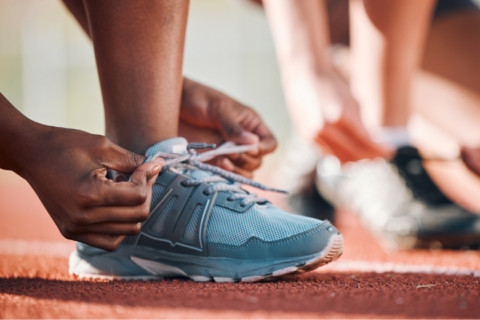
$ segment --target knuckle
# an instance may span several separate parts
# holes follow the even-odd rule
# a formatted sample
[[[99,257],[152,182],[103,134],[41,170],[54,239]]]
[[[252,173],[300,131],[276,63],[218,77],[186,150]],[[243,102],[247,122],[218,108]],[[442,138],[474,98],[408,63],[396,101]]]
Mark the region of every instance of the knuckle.
[[[109,242],[105,244],[103,249],[110,252],[114,251],[118,246],[120,242],[115,239],[115,240],[109,241]]]
[[[79,226],[82,226],[88,224],[89,221],[88,220],[87,216],[84,214],[75,214],[70,218],[71,226],[69,226],[69,228],[72,232],[76,232]],[[71,230],[74,229],[76,230]]]
[[[249,107],[245,106],[243,111],[248,119],[259,119],[260,117],[256,111]]]
[[[111,250],[109,251],[114,251],[120,244],[124,238],[124,236],[116,236],[112,238]]]
[[[145,206],[139,213],[139,220],[143,222],[147,220],[149,216],[150,212],[150,211],[149,207]]]
[[[93,148],[95,160],[98,164],[98,165],[102,165],[105,161],[109,159],[111,150],[113,143],[107,138],[103,136],[99,135],[95,135],[95,139],[93,143]]]
[[[110,148],[112,144],[110,140],[104,136],[98,135],[96,137],[96,148],[99,150],[104,150]]]
[[[232,107],[232,101],[222,96],[220,96],[216,98],[213,104],[216,106],[217,110],[220,111],[220,112]]]
[[[127,150],[128,158],[132,166],[136,166],[137,167],[141,165],[143,161],[143,159],[138,155],[134,152],[128,151]]]
[[[95,206],[98,202],[98,194],[94,193],[91,189],[84,188],[77,193],[77,197],[79,204],[83,207],[90,207]]]
[[[63,227],[59,229],[61,234],[62,234],[63,237],[69,240],[74,240],[74,234],[65,227]]]
[[[272,146],[271,150],[275,150],[277,148],[278,144],[277,140],[275,139],[277,138],[272,137]]]
[[[263,123],[261,118],[256,111],[248,107],[244,107],[244,108],[242,111],[242,117],[244,122],[247,123],[253,127],[256,127],[262,124]]]
[[[240,167],[244,167],[248,166],[249,162],[249,160],[243,155],[241,156],[235,160],[235,164]]]
[[[148,191],[144,189],[146,188],[141,188],[135,196],[134,199],[135,204],[136,204],[140,205],[145,203],[148,197],[147,192]]]
[[[259,159],[253,162],[252,163],[250,167],[252,169],[257,169],[261,166],[262,162],[262,159]]]
[[[228,155],[228,158],[232,160],[236,160],[240,158],[242,155],[243,154],[237,153],[233,154]]]
[[[141,224],[139,223],[137,223],[133,225],[127,230],[126,235],[134,235],[138,234],[141,230]]]
[[[70,227],[69,225],[68,232],[71,234],[77,234],[81,232],[81,228],[77,225],[73,224]]]
[[[107,138],[103,136],[99,135],[93,135],[92,148],[92,150],[97,158],[100,160],[104,158],[108,155],[108,150],[111,146],[112,145],[111,141]]]

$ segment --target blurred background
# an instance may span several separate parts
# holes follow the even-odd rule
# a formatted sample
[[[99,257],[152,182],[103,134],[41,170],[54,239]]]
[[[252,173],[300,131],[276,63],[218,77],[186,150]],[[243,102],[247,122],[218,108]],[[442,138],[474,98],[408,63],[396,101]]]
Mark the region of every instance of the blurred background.
[[[92,45],[60,0],[0,0],[0,90],[12,104],[28,117],[43,124],[79,129],[92,133],[103,134],[105,129],[101,95]],[[265,170],[276,166],[282,147],[290,132],[290,124],[284,102],[272,38],[263,9],[253,2],[241,0],[191,0],[183,71],[186,76],[220,90],[259,112],[279,141],[279,148],[273,156],[268,157],[257,177],[263,180],[269,175]]]

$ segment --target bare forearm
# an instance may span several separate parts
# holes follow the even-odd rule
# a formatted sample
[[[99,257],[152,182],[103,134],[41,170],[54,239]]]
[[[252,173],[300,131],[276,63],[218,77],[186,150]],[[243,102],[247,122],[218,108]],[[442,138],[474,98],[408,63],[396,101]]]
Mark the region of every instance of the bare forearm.
[[[264,4],[273,35],[278,58],[282,72],[293,72],[301,67],[302,71],[317,71],[329,65],[328,48],[330,44],[327,15],[325,5],[323,1],[311,0],[284,0],[280,1],[276,0],[264,0]]]
[[[280,69],[285,97],[289,111],[297,132],[307,139],[312,139],[314,134],[322,125],[323,118],[321,114],[322,100],[319,88],[328,82],[328,75],[332,73],[332,68],[329,57],[329,51],[330,42],[328,28],[326,9],[324,1],[312,0],[264,0],[264,4],[274,40]],[[304,116],[309,113],[309,117]]]
[[[28,151],[30,143],[37,137],[40,130],[43,126],[28,119],[22,114],[0,93],[0,168],[6,170],[11,170],[22,176],[24,175],[22,164],[28,161],[28,157],[33,156],[33,150]]]
[[[362,106],[367,111],[366,118],[370,126],[401,126],[407,123],[409,112],[410,86],[413,74],[419,65],[428,28],[433,4],[433,0],[418,1],[414,0],[351,0],[352,78],[352,90]]]

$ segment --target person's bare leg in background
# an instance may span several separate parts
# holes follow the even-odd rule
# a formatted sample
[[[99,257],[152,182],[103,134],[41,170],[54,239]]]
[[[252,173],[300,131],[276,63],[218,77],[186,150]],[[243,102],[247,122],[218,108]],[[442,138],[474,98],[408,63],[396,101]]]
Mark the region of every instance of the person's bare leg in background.
[[[448,132],[464,149],[465,159],[470,168],[480,176],[480,62],[478,58],[480,54],[480,10],[465,10],[449,14],[438,18],[432,25],[428,38],[421,71],[417,78],[416,86],[418,88],[414,97],[414,106],[419,113]]]
[[[353,94],[358,100],[362,109],[364,121],[368,128],[405,127],[410,114],[409,101],[411,85],[414,73],[420,64],[425,40],[427,35],[431,12],[434,1],[396,0],[392,1],[372,0],[350,0],[351,38],[351,85]]]
[[[475,211],[480,211],[476,198],[480,190],[480,114],[480,62],[478,58],[480,54],[480,10],[463,10],[443,15],[433,21],[427,40],[421,70],[417,74],[414,85],[413,107],[421,120],[419,124],[415,122],[412,127],[413,138],[418,141],[419,146],[434,157],[458,158],[462,149],[464,161],[468,168],[460,161],[456,160],[452,163],[437,161],[429,161],[425,164],[431,175],[442,189],[458,202]],[[445,151],[447,145],[451,146]]]
[[[480,25],[480,13],[476,11],[462,11],[451,13],[434,21],[426,36],[424,52],[417,63],[419,69],[409,71],[409,81],[412,87],[406,87],[407,66],[394,70],[384,69],[384,87],[372,86],[372,81],[364,81],[368,76],[369,64],[355,64],[356,58],[368,59],[368,53],[373,65],[377,65],[374,60],[381,58],[371,54],[371,48],[384,45],[380,31],[380,23],[372,23],[360,1],[355,0],[352,7],[353,39],[352,58],[352,74],[353,90],[358,93],[363,108],[366,121],[370,127],[393,126],[406,126],[409,113],[412,119],[409,130],[412,141],[427,158],[444,158],[448,160],[459,156],[460,150],[463,146],[464,160],[474,172],[475,165],[480,163],[478,148],[480,144],[480,107],[480,90],[478,79],[480,64],[476,58],[480,52],[480,34],[477,30]],[[453,167],[451,162],[427,160],[424,164],[434,182],[453,200],[472,210],[477,211],[479,206],[472,202],[475,193],[480,191],[480,180],[476,177],[458,160]],[[405,82],[394,85],[388,78],[397,72],[404,77],[393,77],[398,80],[403,78]],[[415,42],[415,38],[404,39],[404,47],[408,47],[407,41]],[[361,43],[355,48],[355,32]],[[396,95],[402,87],[408,94]],[[385,58],[386,68],[389,60]],[[390,51],[396,51],[391,46]],[[400,57],[397,53],[396,60]]]

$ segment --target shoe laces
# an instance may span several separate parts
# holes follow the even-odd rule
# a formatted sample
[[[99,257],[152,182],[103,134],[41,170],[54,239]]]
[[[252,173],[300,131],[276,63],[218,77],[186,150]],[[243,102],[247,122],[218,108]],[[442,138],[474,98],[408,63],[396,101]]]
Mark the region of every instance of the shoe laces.
[[[165,158],[165,164],[162,169],[162,171],[168,170],[177,174],[182,174],[184,170],[187,170],[192,168],[207,171],[215,175],[199,179],[186,180],[181,183],[185,186],[197,186],[203,183],[216,183],[203,190],[206,195],[222,191],[229,191],[233,193],[226,200],[233,201],[243,199],[239,206],[244,207],[251,203],[263,203],[268,202],[268,199],[256,196],[257,194],[251,194],[241,188],[241,184],[248,185],[262,190],[283,193],[288,193],[287,191],[271,188],[257,182],[234,173],[209,164],[203,163],[218,156],[223,155],[248,152],[257,148],[259,144],[247,145],[237,145],[232,142],[227,142],[216,148],[216,144],[196,143],[191,143],[187,145],[188,154],[179,154],[163,152],[158,152],[147,158],[146,162],[151,161],[158,157]],[[197,153],[196,150],[203,150],[205,149],[215,149],[201,153]]]

